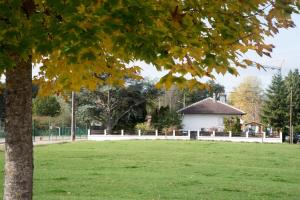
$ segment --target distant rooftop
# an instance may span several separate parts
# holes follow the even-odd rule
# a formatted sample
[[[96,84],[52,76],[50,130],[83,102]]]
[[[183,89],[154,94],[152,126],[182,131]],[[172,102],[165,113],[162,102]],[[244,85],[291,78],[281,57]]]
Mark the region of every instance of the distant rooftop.
[[[178,113],[187,114],[213,114],[232,115],[242,115],[246,114],[245,112],[225,103],[212,99],[214,98],[208,97],[210,98],[207,98],[198,102],[192,104],[186,107],[179,110],[178,109]]]

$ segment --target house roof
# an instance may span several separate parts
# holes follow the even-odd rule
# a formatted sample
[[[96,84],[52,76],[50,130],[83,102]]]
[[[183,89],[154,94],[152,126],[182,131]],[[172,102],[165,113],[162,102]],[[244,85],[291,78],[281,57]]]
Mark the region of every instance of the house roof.
[[[246,114],[245,112],[225,103],[218,101],[214,100],[214,99],[210,97],[192,104],[188,106],[177,111],[178,113],[187,114],[213,114],[232,115],[242,115]]]

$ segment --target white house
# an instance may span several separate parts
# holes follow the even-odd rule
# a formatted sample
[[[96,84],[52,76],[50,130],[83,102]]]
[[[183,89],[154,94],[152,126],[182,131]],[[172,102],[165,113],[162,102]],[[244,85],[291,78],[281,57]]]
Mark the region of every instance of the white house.
[[[241,116],[245,114],[244,112],[232,106],[220,101],[218,101],[213,98],[207,98],[198,102],[197,102],[177,111],[183,115],[183,120],[182,122],[184,130],[189,130],[193,131],[198,130],[203,130],[216,129],[220,131],[224,129],[224,123],[223,121],[225,117],[236,116]]]

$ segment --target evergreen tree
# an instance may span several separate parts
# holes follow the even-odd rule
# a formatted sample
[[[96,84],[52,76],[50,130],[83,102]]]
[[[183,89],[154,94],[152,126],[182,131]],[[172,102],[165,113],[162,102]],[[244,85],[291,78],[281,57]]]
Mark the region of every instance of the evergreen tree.
[[[285,79],[285,85],[287,93],[286,98],[286,99],[288,106],[286,107],[291,108],[289,107],[292,106],[292,122],[293,126],[299,126],[300,124],[300,75],[298,69],[294,70],[296,71],[290,71]],[[291,105],[290,104],[290,98],[292,94],[292,105]],[[288,114],[289,116],[289,112],[288,110]]]
[[[273,76],[271,84],[267,90],[265,96],[266,94],[266,98],[263,104],[262,109],[262,115],[261,117],[263,122],[270,125],[277,130],[283,130],[283,129],[288,123],[288,118],[287,113],[288,115],[287,95],[287,91],[285,86],[284,81],[280,73],[278,73]]]

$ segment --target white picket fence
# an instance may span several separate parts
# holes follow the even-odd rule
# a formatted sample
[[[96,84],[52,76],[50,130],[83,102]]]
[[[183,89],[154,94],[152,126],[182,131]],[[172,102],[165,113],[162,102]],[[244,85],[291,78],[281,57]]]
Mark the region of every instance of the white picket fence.
[[[88,140],[99,141],[103,141],[126,140],[156,140],[158,139],[163,140],[167,139],[168,140],[188,140],[192,139],[212,141],[221,141],[242,142],[246,142],[269,143],[282,143],[282,133],[279,134],[279,137],[266,137],[265,133],[260,137],[252,137],[245,133],[245,136],[232,136],[231,132],[228,133],[228,136],[218,136],[215,131],[211,132],[210,135],[201,135],[201,131],[197,130],[198,131],[192,131],[197,134],[191,137],[191,131],[181,131],[181,133],[187,133],[185,134],[176,134],[176,130],[173,130],[171,135],[165,135],[159,134],[158,130],[153,131],[153,134],[149,134],[144,135],[140,129],[137,134],[125,134],[123,129],[120,132],[120,134],[107,134],[107,130],[103,130],[103,134],[91,134],[91,130],[88,130]]]

